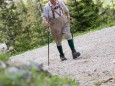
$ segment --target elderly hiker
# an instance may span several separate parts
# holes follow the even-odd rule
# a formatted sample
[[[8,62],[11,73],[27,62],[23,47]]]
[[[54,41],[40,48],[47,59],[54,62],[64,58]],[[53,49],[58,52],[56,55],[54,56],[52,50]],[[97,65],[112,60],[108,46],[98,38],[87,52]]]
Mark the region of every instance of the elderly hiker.
[[[43,13],[43,23],[50,28],[51,33],[53,37],[56,42],[58,51],[59,51],[60,55],[60,57],[62,61],[67,60],[63,52],[63,49],[61,43],[63,34],[67,40],[69,45],[72,52],[73,59],[76,59],[79,55],[80,57],[80,53],[78,52],[76,52],[73,41],[72,36],[70,32],[70,23],[69,25],[70,20],[69,11],[67,7],[65,5],[63,1],[53,0],[49,0],[49,2],[44,6]]]

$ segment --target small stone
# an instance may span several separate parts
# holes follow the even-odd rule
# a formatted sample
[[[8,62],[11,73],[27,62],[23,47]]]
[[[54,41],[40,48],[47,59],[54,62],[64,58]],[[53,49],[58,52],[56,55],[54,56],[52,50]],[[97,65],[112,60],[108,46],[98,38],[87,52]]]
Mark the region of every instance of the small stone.
[[[14,67],[9,67],[7,70],[7,72],[13,73],[17,73],[19,71],[18,68]]]
[[[96,72],[98,70],[96,69],[93,71]]]
[[[115,60],[113,60],[113,64],[115,64]]]

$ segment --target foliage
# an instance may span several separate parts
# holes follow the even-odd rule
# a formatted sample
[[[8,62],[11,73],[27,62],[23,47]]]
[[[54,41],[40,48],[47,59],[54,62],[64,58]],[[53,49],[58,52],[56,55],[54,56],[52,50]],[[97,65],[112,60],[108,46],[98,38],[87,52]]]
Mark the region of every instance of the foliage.
[[[35,0],[35,2],[30,1],[32,0],[27,0],[27,4],[24,4],[22,0],[20,0],[17,2],[13,2],[13,0],[10,0],[10,3],[6,3],[4,0],[1,4],[2,4],[0,7],[1,11],[1,15],[0,16],[1,22],[3,22],[1,26],[3,27],[2,29],[4,35],[5,33],[5,37],[2,38],[3,39],[5,38],[5,40],[1,40],[2,42],[6,42],[6,43],[8,47],[8,50],[10,47],[14,48],[10,51],[11,53],[12,54],[19,52],[25,51],[31,49],[35,47],[38,47],[47,43],[47,28],[42,25],[41,10],[42,9],[38,8],[38,4],[35,3],[39,3],[37,2],[39,1]]]
[[[87,31],[89,27],[90,28],[95,28],[103,24],[107,24],[109,22],[114,20],[114,18],[110,17],[115,15],[113,13],[112,15],[113,9],[109,9],[111,8],[109,7],[104,8],[103,6],[103,2],[102,2],[99,0],[97,0],[96,4],[92,1],[94,0],[82,0],[78,1],[74,0],[72,1],[68,1],[68,5],[70,9],[70,14],[75,20],[74,25],[73,23],[74,32],[81,31]]]
[[[0,60],[5,61],[7,61],[10,56],[11,55],[5,54],[0,54]]]
[[[10,3],[8,3],[4,1],[3,2],[1,6],[1,17],[3,26],[2,30],[2,32],[3,30],[6,35],[6,41],[8,48],[8,50],[10,46],[14,47],[14,51],[16,47],[15,46],[16,41],[19,31],[17,30],[21,28],[21,20],[20,22],[18,15],[20,14],[17,13],[15,4],[12,0]]]
[[[39,71],[37,73],[35,69],[31,70],[33,71],[30,71],[26,69],[22,71],[24,72],[11,73],[7,71],[5,70],[7,69],[0,69],[0,86],[78,86],[77,82],[74,80],[72,80],[67,78],[63,78],[56,76],[57,75],[52,76],[48,73]]]

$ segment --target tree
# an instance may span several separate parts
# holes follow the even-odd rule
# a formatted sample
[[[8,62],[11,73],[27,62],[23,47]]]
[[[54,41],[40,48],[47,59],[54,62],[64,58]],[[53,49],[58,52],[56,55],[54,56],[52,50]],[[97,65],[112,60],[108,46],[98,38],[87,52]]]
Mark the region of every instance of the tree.
[[[98,19],[102,16],[99,14],[100,10],[101,7],[102,9],[102,2],[97,3],[99,4],[93,4],[95,3],[91,0],[82,0],[78,1],[74,0],[72,1],[68,1],[68,4],[70,11],[71,14],[70,14],[75,20],[76,18],[76,22],[74,24],[74,28],[77,28],[73,30],[75,31],[73,32],[80,31],[84,31],[88,29],[86,28],[90,28],[88,27],[92,28],[96,27],[99,23]]]
[[[14,2],[12,1],[14,0],[10,0],[10,2],[8,3],[4,0],[3,0],[0,7],[1,9],[1,18],[3,25],[3,27],[2,32],[3,30],[6,35],[6,43],[9,50],[9,47],[13,46],[11,47],[13,47],[12,51],[15,52],[15,44],[17,37],[19,27],[20,29],[21,27],[21,21],[19,19],[19,15],[17,11],[16,12],[16,7]]]
[[[3,0],[2,2],[1,0],[0,10],[1,8],[0,12],[1,10],[0,18],[0,22],[2,22],[2,27],[1,31],[2,30],[4,34],[4,38],[6,41],[6,45],[7,43],[8,48],[12,47],[12,53],[20,52],[28,50],[33,48],[36,47],[43,45],[47,43],[47,31],[46,27],[43,26],[41,22],[42,22],[41,13],[42,11],[42,7],[40,3],[41,3],[40,0],[34,0],[36,1],[28,0],[26,4],[21,0],[20,0],[17,2],[12,1],[14,0],[10,0],[10,3],[7,3]],[[39,8],[37,3],[39,3],[40,8]]]

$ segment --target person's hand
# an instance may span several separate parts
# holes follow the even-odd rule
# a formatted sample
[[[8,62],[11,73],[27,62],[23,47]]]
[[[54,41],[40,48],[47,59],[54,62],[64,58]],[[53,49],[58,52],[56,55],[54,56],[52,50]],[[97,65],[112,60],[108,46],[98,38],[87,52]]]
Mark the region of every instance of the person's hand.
[[[46,20],[43,20],[43,24],[48,27],[50,26],[50,22]]]
[[[73,24],[72,17],[67,17],[68,22],[72,24]]]

